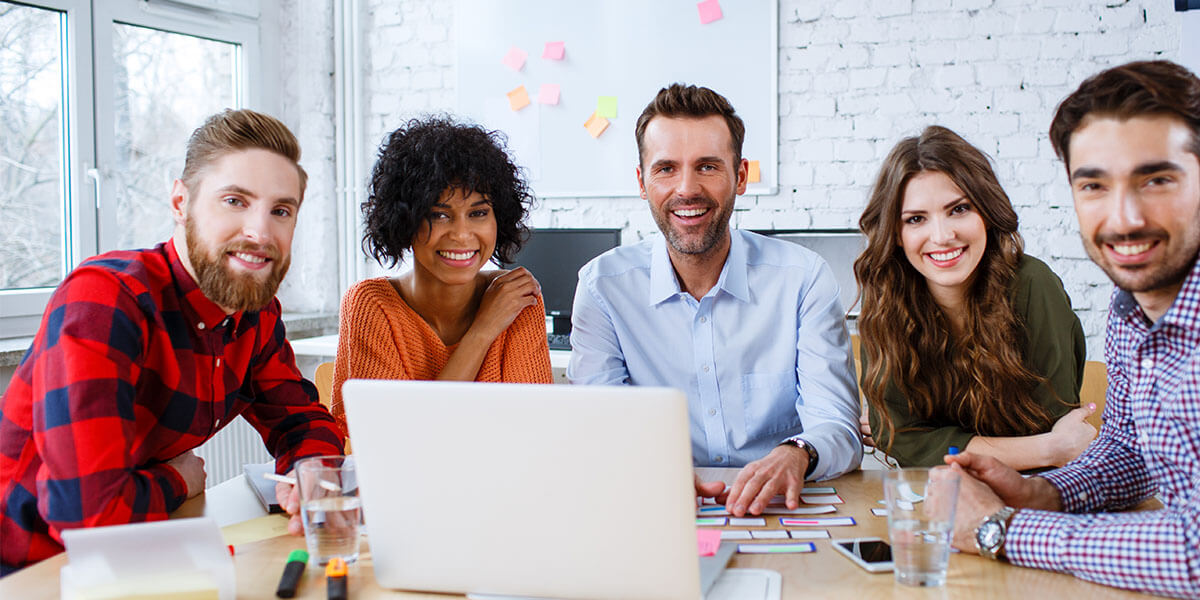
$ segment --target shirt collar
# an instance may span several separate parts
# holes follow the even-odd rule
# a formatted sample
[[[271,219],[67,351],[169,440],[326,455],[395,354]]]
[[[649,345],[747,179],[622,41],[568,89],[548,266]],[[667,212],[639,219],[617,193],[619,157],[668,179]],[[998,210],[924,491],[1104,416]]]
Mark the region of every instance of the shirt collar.
[[[708,295],[713,295],[718,290],[722,290],[747,303],[750,299],[747,271],[747,250],[742,236],[735,230],[731,230],[731,247],[717,283]],[[665,235],[661,237],[652,247],[648,304],[654,306],[683,292],[669,257]]]
[[[1195,323],[1200,316],[1196,314],[1195,307],[1200,306],[1200,260],[1197,260],[1184,281],[1183,285],[1165,314],[1153,326],[1158,327],[1165,323],[1175,323],[1184,322],[1190,326]],[[1144,322],[1150,324],[1144,312],[1131,292],[1123,289],[1117,288],[1112,301],[1112,310],[1117,316],[1127,320],[1139,318]]]
[[[231,326],[231,331],[235,331],[244,313],[239,311],[229,316],[200,290],[195,280],[186,269],[177,252],[173,237],[164,244],[175,282],[181,298],[185,316],[197,329],[211,331],[224,324]]]

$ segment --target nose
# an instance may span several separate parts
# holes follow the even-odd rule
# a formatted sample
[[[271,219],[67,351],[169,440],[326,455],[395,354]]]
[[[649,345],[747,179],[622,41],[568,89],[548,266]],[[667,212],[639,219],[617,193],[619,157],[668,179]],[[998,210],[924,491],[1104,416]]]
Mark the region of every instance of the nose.
[[[471,231],[470,224],[466,218],[454,218],[451,224],[451,228],[449,232],[451,239],[458,241],[463,241],[468,240],[471,236]]]
[[[937,244],[942,245],[948,244],[956,238],[956,231],[953,224],[947,219],[941,218],[932,218],[932,224],[931,241]]]
[[[1114,195],[1115,200],[1110,208],[1108,219],[1110,228],[1118,232],[1126,232],[1135,231],[1145,226],[1145,220],[1141,208],[1141,201],[1133,186],[1121,186]]]
[[[683,169],[676,188],[676,196],[687,198],[696,196],[700,194],[700,189],[699,179],[696,173],[690,169]]]
[[[244,213],[242,232],[243,236],[254,243],[261,244],[267,244],[271,243],[271,230],[270,226],[271,220],[270,208],[262,210],[251,210]]]

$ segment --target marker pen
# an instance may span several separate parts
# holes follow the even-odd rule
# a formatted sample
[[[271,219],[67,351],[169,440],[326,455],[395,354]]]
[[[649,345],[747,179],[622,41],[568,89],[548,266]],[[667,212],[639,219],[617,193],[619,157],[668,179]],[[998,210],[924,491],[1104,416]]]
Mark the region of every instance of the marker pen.
[[[293,598],[296,594],[297,588],[306,566],[309,556],[305,550],[299,549],[291,551],[284,569],[276,592],[276,596],[282,598]]]
[[[948,449],[947,454],[952,456],[955,455],[959,454],[960,450],[957,446],[950,446]]]
[[[348,596],[347,566],[342,558],[334,557],[326,566],[327,590],[327,596],[328,600],[347,600]]]

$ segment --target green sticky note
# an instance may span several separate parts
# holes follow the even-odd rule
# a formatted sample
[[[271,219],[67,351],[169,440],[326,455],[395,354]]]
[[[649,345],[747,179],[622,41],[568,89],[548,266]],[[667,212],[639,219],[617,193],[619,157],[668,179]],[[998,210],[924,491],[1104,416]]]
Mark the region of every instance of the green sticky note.
[[[596,112],[600,117],[608,118],[609,119],[617,117],[617,97],[613,96],[598,96]]]

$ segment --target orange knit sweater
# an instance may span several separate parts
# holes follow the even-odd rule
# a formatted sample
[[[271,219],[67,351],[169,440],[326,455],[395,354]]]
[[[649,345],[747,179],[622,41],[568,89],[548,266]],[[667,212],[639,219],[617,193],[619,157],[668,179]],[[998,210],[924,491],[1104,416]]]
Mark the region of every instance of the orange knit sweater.
[[[456,346],[447,347],[432,328],[404,301],[386,277],[360,281],[345,293],[341,305],[338,348],[335,362],[331,412],[345,431],[346,426],[341,390],[342,383],[349,379],[389,379],[434,380],[443,369]],[[497,337],[488,349],[475,380],[480,382],[553,383],[547,343],[543,302],[539,296],[537,304],[522,311],[508,328]]]

